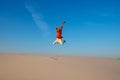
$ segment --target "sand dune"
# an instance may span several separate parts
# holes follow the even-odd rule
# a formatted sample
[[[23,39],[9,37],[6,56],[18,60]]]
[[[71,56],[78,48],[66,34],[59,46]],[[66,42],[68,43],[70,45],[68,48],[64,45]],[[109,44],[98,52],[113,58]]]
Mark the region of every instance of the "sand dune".
[[[0,54],[0,80],[120,80],[120,60],[118,59],[111,59],[99,58],[85,57],[81,57],[63,56],[52,56],[34,55],[25,55],[5,54]]]

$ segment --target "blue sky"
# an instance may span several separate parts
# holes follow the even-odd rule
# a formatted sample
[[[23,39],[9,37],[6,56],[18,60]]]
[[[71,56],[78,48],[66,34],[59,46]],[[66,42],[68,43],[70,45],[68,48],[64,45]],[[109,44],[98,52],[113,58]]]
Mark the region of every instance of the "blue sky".
[[[111,57],[113,58],[120,57],[120,10],[119,0],[0,0],[0,52],[3,53],[17,53],[36,54],[63,55],[88,56],[107,57]],[[55,26],[61,24],[59,23],[63,20],[67,21],[66,22],[63,29],[63,36],[66,41],[65,45],[61,46],[59,44],[53,46],[52,43],[55,39]]]

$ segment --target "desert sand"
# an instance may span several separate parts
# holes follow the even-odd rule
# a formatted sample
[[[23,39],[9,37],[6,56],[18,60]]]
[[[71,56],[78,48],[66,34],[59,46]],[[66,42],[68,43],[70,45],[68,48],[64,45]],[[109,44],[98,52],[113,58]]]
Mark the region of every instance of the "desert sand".
[[[101,58],[89,57],[71,56],[56,56],[38,55],[34,55],[16,54],[0,54],[0,80],[120,80],[120,61],[119,59]]]

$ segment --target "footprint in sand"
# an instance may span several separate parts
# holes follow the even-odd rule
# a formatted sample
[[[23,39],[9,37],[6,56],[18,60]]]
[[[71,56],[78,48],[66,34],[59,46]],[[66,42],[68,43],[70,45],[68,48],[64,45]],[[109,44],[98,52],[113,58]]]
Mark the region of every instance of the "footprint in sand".
[[[56,57],[49,57],[54,60],[58,60],[58,58]]]

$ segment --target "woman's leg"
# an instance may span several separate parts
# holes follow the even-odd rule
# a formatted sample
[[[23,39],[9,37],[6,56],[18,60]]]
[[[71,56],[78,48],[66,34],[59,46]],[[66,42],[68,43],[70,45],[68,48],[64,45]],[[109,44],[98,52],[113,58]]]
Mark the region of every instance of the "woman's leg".
[[[58,43],[58,39],[56,38],[57,39],[53,42],[53,46],[54,45]]]

